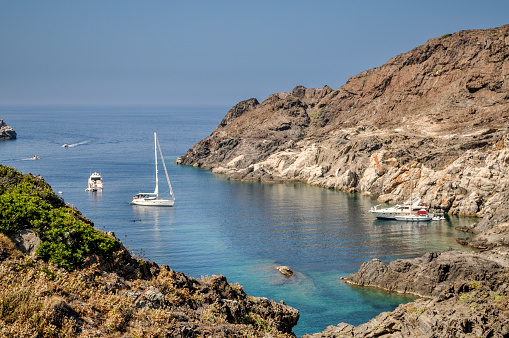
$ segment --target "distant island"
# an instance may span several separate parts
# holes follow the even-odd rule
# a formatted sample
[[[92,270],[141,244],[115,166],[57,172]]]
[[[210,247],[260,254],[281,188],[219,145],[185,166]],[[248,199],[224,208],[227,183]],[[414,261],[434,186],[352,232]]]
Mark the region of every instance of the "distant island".
[[[233,180],[256,181],[281,183],[296,182],[378,197],[381,202],[400,203],[409,198],[410,189],[435,211],[480,217],[462,230],[476,234],[473,238],[457,239],[460,243],[475,248],[480,252],[449,251],[441,253],[429,253],[419,259],[394,261],[387,265],[376,259],[361,266],[359,272],[345,278],[347,283],[418,295],[426,298],[399,307],[392,313],[384,313],[368,323],[355,327],[343,323],[329,328],[314,337],[437,336],[509,336],[509,302],[509,66],[509,24],[498,28],[462,31],[434,38],[408,52],[391,58],[386,64],[351,77],[345,85],[335,90],[327,86],[313,89],[298,86],[290,93],[275,93],[261,103],[254,98],[241,102],[232,108],[212,134],[198,143],[176,160],[177,164],[197,166],[227,175]]]
[[[1,118],[0,121],[0,140],[5,140],[16,139],[16,135],[17,137],[15,130],[11,127],[7,126],[3,120]]]

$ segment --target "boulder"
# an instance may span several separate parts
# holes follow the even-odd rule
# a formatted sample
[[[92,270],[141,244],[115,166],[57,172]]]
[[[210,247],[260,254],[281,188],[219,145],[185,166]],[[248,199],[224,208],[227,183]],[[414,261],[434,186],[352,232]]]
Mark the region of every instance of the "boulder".
[[[160,290],[154,287],[149,287],[136,298],[134,305],[136,308],[149,309],[159,309],[164,305],[165,299],[164,295],[162,294]]]
[[[292,270],[287,266],[278,266],[276,269],[282,274],[287,277],[292,277],[294,274]]]
[[[20,230],[15,232],[10,235],[10,237],[15,244],[18,249],[25,254],[31,256],[35,256],[36,252],[39,247],[41,243],[40,239],[34,231],[30,229]]]

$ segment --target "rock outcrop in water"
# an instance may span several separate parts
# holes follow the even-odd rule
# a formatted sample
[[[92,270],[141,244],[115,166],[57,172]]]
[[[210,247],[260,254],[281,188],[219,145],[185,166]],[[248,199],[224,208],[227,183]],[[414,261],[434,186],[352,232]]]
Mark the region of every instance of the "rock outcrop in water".
[[[347,283],[363,286],[370,286],[403,293],[410,293],[424,297],[416,301],[400,306],[393,312],[381,314],[370,321],[357,327],[344,323],[329,327],[321,333],[304,336],[309,338],[346,337],[509,337],[509,251],[507,246],[499,246],[498,249],[479,253],[456,251],[448,251],[441,253],[429,253],[419,258],[407,260],[396,260],[386,265],[378,259],[363,263],[359,271],[346,278]]]
[[[0,140],[3,140],[16,139],[16,135],[17,137],[15,130],[11,127],[7,126],[3,120],[1,118],[0,121]]]

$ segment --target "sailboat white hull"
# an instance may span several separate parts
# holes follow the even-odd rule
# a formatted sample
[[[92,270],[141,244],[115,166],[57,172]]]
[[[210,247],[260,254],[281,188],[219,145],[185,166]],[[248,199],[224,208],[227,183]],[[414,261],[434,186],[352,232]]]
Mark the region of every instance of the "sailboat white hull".
[[[139,198],[137,199],[133,199],[132,203],[130,204],[144,206],[167,207],[171,207],[173,206],[175,202],[174,200],[156,199],[147,199]]]

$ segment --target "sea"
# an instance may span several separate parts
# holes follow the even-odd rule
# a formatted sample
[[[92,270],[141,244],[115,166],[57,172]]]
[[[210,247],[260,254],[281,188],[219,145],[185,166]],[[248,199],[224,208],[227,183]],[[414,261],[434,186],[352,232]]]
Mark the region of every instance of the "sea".
[[[173,162],[197,142],[210,135],[231,107],[225,106],[196,106],[0,105],[0,118],[17,131],[17,140],[0,141],[0,163],[16,168],[20,172],[41,175],[66,202],[76,207],[102,231],[112,231],[134,255],[165,265],[194,278],[223,274],[231,283],[241,284],[248,295],[282,301],[300,311],[300,320],[293,330],[299,336],[323,331],[327,326],[343,322],[359,326],[384,311],[392,311],[400,304],[412,301],[413,297],[345,284],[341,278],[357,271],[362,263],[377,258],[387,263],[396,259],[417,257],[431,251],[443,251],[451,248],[464,250],[455,239],[466,235],[455,230],[455,226],[475,223],[477,219],[447,216],[445,221],[426,223],[410,223],[375,219],[368,210],[377,203],[375,198],[300,184],[277,184],[230,181],[227,176],[194,167],[177,165]],[[152,192],[155,186],[154,151],[154,131],[158,136],[176,200],[174,208],[158,208],[129,205],[133,195],[139,192]],[[104,181],[103,192],[86,192],[87,181],[92,172],[100,172]],[[284,277],[275,268],[281,265],[289,266],[296,273],[290,278]],[[164,173],[160,166],[160,191],[163,196],[169,192]]]

